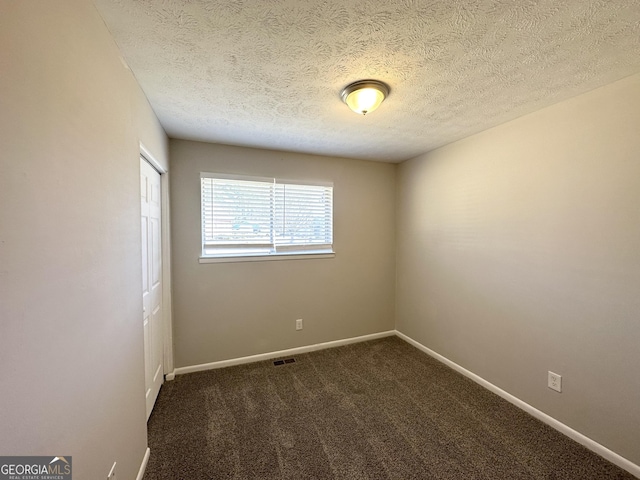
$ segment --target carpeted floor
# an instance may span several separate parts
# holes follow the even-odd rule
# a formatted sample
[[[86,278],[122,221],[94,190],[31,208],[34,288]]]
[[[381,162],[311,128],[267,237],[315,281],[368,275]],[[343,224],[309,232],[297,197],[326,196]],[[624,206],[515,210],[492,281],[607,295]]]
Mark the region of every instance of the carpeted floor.
[[[203,479],[486,479],[634,479],[632,476],[396,337],[389,338],[294,356],[297,362],[278,366],[269,361],[179,376],[164,385],[148,425],[151,455],[144,479],[196,480]]]

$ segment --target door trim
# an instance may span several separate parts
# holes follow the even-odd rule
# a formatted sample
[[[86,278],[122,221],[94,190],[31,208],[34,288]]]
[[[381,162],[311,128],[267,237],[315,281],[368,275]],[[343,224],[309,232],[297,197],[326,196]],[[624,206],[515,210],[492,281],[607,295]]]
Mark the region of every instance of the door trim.
[[[161,227],[162,257],[162,274],[163,282],[162,291],[163,313],[162,319],[163,341],[163,374],[166,380],[171,380],[175,379],[174,368],[173,335],[172,322],[171,266],[169,192],[169,173],[155,158],[142,142],[139,142],[140,156],[146,160],[160,174],[161,182],[161,210],[162,208]]]

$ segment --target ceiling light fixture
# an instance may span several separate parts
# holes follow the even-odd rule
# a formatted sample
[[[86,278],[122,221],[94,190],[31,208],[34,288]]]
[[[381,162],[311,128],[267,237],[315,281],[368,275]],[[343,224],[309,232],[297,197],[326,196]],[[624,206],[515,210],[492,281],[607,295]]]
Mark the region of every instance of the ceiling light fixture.
[[[388,95],[390,90],[387,84],[380,81],[374,80],[361,80],[348,85],[342,90],[341,95],[342,100],[348,105],[350,109],[356,113],[364,115],[373,111],[379,107],[379,106]]]

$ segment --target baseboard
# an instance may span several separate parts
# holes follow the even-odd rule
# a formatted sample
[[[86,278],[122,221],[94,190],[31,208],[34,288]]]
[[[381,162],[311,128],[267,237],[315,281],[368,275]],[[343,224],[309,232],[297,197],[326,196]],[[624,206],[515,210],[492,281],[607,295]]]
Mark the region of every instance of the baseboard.
[[[244,364],[267,360],[278,357],[290,356],[349,344],[362,342],[396,335],[396,330],[388,331],[340,340],[321,343],[279,351],[275,351],[266,353],[243,357],[215,362],[184,367],[176,368],[173,373],[177,375],[215,369]]]
[[[175,370],[172,371],[172,372],[165,374],[165,380],[167,381],[171,381],[175,379]]]
[[[602,445],[516,397],[503,390],[479,376],[459,365],[400,332],[396,330],[395,334],[400,338],[437,360],[441,362],[460,373],[538,419],[597,454],[630,473],[640,479],[640,466],[630,461]]]
[[[140,467],[136,480],[142,480],[144,476],[150,455],[150,448],[147,448]]]

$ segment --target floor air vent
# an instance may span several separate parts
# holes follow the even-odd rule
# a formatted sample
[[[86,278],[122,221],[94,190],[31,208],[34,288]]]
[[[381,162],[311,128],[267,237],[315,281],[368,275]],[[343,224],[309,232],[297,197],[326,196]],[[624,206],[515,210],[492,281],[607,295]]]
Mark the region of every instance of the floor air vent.
[[[273,362],[274,366],[279,366],[281,365],[295,363],[295,359],[293,358],[287,358],[289,359],[277,360]]]

